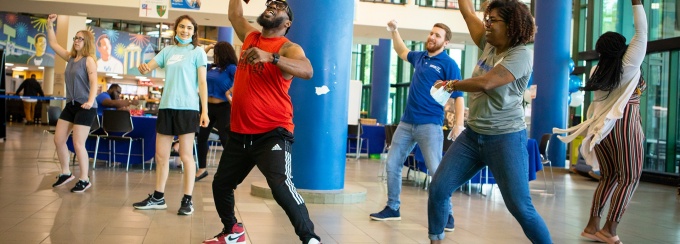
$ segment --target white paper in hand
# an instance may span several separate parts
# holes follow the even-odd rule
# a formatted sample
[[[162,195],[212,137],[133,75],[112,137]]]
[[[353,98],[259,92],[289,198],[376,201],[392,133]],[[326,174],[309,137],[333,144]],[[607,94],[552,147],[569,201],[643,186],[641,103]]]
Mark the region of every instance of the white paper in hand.
[[[446,86],[442,86],[439,88],[438,89],[433,86],[432,86],[430,91],[431,95],[437,103],[438,103],[444,107],[448,99],[451,95],[451,93],[446,92],[445,87]]]

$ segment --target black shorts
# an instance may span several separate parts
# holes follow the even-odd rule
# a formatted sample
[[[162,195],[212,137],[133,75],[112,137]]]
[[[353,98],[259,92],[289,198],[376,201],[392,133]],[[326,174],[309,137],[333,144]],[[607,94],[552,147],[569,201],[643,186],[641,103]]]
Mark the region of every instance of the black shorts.
[[[158,114],[156,128],[156,132],[160,134],[167,135],[180,135],[197,132],[200,124],[200,115],[198,111],[192,110],[159,109]]]
[[[82,104],[74,101],[72,102],[68,102],[62,111],[59,119],[61,119],[77,125],[91,126],[97,114],[96,108],[85,109],[81,108]]]

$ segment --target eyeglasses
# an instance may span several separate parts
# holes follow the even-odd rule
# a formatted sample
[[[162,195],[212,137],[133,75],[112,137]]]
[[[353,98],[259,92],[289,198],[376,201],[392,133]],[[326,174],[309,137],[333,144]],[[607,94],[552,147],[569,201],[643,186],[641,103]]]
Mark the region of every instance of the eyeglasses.
[[[275,9],[278,10],[286,10],[286,9],[288,6],[286,2],[285,1],[269,0],[265,3],[266,8],[267,7],[270,7]]]
[[[500,19],[493,19],[485,18],[483,21],[486,26],[491,26],[491,25],[496,23],[499,22],[505,22],[504,20]]]
[[[73,37],[73,41],[75,42],[79,41],[77,42],[81,42],[85,40],[85,38],[76,36],[77,37]]]

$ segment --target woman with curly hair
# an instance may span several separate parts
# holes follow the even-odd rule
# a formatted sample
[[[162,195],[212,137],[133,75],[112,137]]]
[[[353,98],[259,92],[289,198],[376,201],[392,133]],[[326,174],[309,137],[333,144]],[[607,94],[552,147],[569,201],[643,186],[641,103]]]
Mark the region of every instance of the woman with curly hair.
[[[228,92],[233,85],[233,81],[236,70],[237,59],[235,51],[231,44],[227,42],[222,41],[215,44],[211,44],[205,48],[206,54],[210,49],[214,49],[214,64],[208,65],[207,71],[208,99],[208,115],[210,122],[207,127],[200,127],[197,140],[198,159],[199,169],[196,171],[195,182],[207,177],[208,173],[206,169],[207,163],[207,156],[209,147],[208,140],[213,127],[217,129],[217,133],[222,146],[226,145],[227,141],[230,120],[231,104],[230,96]]]
[[[610,243],[620,243],[616,230],[639,182],[642,171],[644,134],[641,126],[639,109],[640,97],[647,86],[642,78],[640,67],[644,59],[647,45],[647,20],[641,0],[632,0],[635,33],[629,45],[626,45],[626,38],[617,32],[607,32],[600,36],[595,48],[599,55],[599,62],[583,90],[593,91],[594,99],[588,110],[587,120],[577,126],[565,130],[554,129],[554,133],[572,133],[566,137],[558,136],[563,142],[569,142],[578,136],[585,136],[581,150],[587,163],[595,167],[599,164],[601,176],[593,198],[589,221],[580,236],[593,240]],[[600,229],[601,216],[607,201],[612,198],[605,225]]]
[[[440,243],[444,238],[444,227],[447,223],[449,200],[453,192],[487,166],[493,174],[508,209],[520,224],[525,234],[532,243],[552,243],[550,234],[545,223],[532,204],[528,182],[528,169],[527,136],[522,105],[523,93],[532,72],[533,53],[525,44],[531,41],[535,32],[534,22],[529,10],[525,4],[517,0],[493,0],[484,11],[484,19],[480,20],[475,14],[470,0],[460,0],[460,9],[474,42],[483,52],[474,70],[472,78],[463,80],[443,81],[438,85],[445,85],[447,90],[469,92],[469,107],[468,128],[462,132],[446,152],[433,179],[429,193],[428,208],[428,232],[431,243]]]

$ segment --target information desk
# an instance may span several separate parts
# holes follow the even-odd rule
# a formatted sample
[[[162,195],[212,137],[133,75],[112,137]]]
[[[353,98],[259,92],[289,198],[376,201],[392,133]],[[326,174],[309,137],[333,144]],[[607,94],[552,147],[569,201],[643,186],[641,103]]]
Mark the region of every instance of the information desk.
[[[127,136],[135,138],[144,137],[144,162],[152,159],[155,155],[156,131],[156,117],[136,116],[132,116],[133,130]],[[115,140],[116,161],[121,163],[126,164],[128,147],[128,141]],[[130,159],[130,164],[138,164],[142,162],[142,150],[141,141],[133,141]],[[97,156],[98,160],[108,160],[109,158],[108,140],[100,139],[99,146],[99,152]],[[95,137],[88,137],[86,145],[90,158],[94,157],[95,141]],[[73,146],[70,136],[67,142],[69,150],[73,152]],[[101,129],[93,134],[104,134],[103,130]]]

